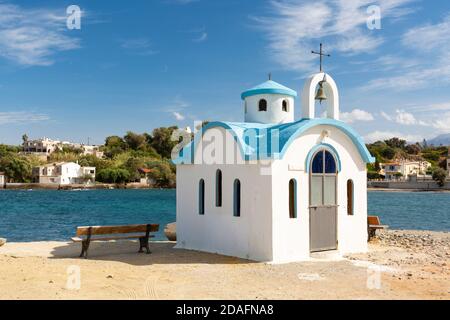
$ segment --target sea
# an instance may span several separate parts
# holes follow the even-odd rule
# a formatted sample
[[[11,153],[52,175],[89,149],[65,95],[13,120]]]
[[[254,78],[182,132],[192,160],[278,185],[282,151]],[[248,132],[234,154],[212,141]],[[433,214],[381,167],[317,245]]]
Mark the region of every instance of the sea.
[[[76,226],[117,225],[156,223],[160,224],[160,230],[156,235],[157,240],[165,239],[163,231],[165,224],[176,221],[176,190],[147,190],[127,190],[81,190],[67,191],[45,190],[0,190],[0,237],[7,238],[9,242],[50,241],[67,241],[75,234]],[[391,229],[408,229],[442,231],[450,232],[450,193],[428,192],[386,192],[368,191],[368,215],[376,215],[380,217],[382,223],[389,225]]]

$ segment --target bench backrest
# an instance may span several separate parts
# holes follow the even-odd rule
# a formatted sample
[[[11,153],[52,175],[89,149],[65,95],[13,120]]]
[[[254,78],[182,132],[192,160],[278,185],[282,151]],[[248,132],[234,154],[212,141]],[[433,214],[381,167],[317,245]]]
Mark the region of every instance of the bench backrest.
[[[147,232],[147,224],[140,224],[138,225],[114,226],[103,226],[81,227],[77,227],[77,236],[84,236],[89,234],[89,228],[91,228],[91,234],[94,235],[120,234]],[[159,229],[159,224],[150,224],[150,232],[157,232]]]
[[[371,225],[381,225],[381,224],[380,220],[378,216],[368,216],[368,224]]]

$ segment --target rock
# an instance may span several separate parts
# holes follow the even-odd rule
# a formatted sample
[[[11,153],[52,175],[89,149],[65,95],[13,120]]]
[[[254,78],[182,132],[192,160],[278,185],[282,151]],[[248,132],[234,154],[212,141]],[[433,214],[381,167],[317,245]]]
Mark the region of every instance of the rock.
[[[0,238],[0,247],[4,245],[5,243],[6,245],[7,239],[3,238]]]
[[[175,222],[173,223],[167,224],[164,230],[164,232],[169,241],[176,241],[176,224]]]

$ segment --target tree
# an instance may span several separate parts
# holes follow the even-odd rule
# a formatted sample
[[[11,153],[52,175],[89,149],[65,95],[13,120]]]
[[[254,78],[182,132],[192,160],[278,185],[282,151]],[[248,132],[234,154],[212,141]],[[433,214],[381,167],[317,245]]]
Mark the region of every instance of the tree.
[[[392,148],[396,148],[405,149],[406,145],[406,141],[402,139],[400,139],[396,137],[392,138],[388,140],[385,140],[385,143]]]
[[[385,158],[390,160],[393,159],[396,153],[394,149],[391,147],[387,146],[381,150],[381,155]]]
[[[27,142],[29,138],[27,134],[23,134],[22,137],[22,139],[24,143]]]
[[[127,145],[129,149],[136,150],[145,150],[146,148],[146,143],[147,139],[145,135],[139,134],[133,133],[135,132],[128,131],[123,140],[124,140]]]
[[[439,187],[443,187],[445,184],[446,179],[447,177],[447,173],[444,169],[440,168],[436,168],[433,172],[432,176],[433,180],[437,182],[439,186]]]
[[[175,187],[176,181],[176,175],[174,172],[173,166],[172,168],[169,163],[165,162],[154,162],[146,164],[151,171],[148,176],[155,181],[157,187],[167,187],[171,188]]]
[[[411,144],[406,146],[406,152],[409,154],[413,155],[417,155],[421,152],[421,148],[419,144],[417,143],[415,144]]]
[[[172,150],[179,142],[172,140],[172,133],[179,128],[177,126],[173,126],[168,128],[164,127],[158,128],[153,130],[152,137],[152,141],[151,145],[163,158],[170,159]]]
[[[144,167],[144,163],[143,159],[140,158],[130,157],[125,163],[123,167],[129,172],[129,177],[130,181],[135,181],[139,179],[140,177],[139,169]]]
[[[108,183],[115,183],[120,184],[128,182],[130,177],[129,173],[127,170],[118,168],[108,168],[102,170],[97,173],[97,175],[96,179],[101,182]]]
[[[30,162],[25,158],[19,157],[16,155],[11,154],[6,157],[2,158],[0,162],[0,171],[5,172],[6,176],[10,179],[15,182],[28,182],[31,180],[32,170],[32,166]]]
[[[116,155],[126,151],[127,147],[126,143],[121,137],[117,136],[110,136],[106,138],[105,142],[105,146],[103,148],[104,153],[105,151],[105,156],[106,156],[111,159],[115,157]]]

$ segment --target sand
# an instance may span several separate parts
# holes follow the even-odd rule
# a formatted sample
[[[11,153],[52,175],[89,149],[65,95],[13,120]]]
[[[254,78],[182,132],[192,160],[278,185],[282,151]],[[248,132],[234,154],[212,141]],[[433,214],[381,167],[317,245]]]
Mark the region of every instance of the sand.
[[[450,255],[449,250],[450,234],[433,232],[419,233],[412,231],[405,234],[413,235],[406,245],[401,242],[402,236],[392,231],[384,236],[371,242],[369,253],[338,258],[333,253],[317,255],[312,261],[277,265],[260,263],[212,254],[174,249],[174,242],[152,242],[151,247],[153,254],[149,255],[136,253],[138,244],[132,241],[92,243],[88,260],[78,258],[80,244],[56,242],[8,243],[0,248],[0,299],[296,299],[450,299]],[[432,238],[433,242],[420,240],[424,234]],[[421,245],[414,245],[416,240]]]

